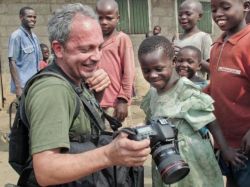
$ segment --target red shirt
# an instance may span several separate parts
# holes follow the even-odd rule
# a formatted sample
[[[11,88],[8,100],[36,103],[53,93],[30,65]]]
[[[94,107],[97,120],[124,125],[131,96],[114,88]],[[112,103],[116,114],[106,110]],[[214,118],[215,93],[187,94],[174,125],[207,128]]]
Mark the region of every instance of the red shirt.
[[[42,60],[39,62],[39,70],[40,70],[48,66],[48,63]]]
[[[105,89],[102,99],[100,103],[101,107],[114,107],[116,104],[118,98],[123,98],[129,102],[131,102],[133,82],[134,82],[135,71],[134,56],[133,50],[132,43],[128,35],[122,32],[120,32],[111,37],[103,43],[102,48],[102,56],[99,65],[99,67],[105,70],[108,74],[111,81],[111,85]]]
[[[236,148],[239,148],[243,137],[250,128],[250,24],[247,27],[230,37],[227,41],[223,42],[224,34],[213,44],[210,57],[210,73],[211,77],[210,84],[207,91],[215,101],[215,115],[226,139],[229,145]]]

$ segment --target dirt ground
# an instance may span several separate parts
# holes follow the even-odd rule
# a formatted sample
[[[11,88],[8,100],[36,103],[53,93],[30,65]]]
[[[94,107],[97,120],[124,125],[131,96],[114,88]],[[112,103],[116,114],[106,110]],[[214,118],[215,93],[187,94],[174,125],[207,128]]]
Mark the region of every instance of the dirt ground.
[[[8,143],[5,143],[0,139],[0,187],[3,187],[8,183],[16,184],[18,177],[17,173],[9,166],[8,161]],[[145,116],[141,109],[139,108],[140,100],[142,99],[138,99],[134,101],[132,106],[131,107],[132,124],[134,125],[143,123]],[[0,112],[0,137],[4,133],[9,132],[9,115],[5,110],[1,111]],[[144,167],[145,168],[144,173],[144,183],[145,183],[144,187],[150,187],[152,186],[151,173],[151,157],[149,156],[148,160],[145,162]],[[224,177],[224,182],[226,182],[225,178]]]
[[[17,173],[9,166],[8,161],[8,143],[2,142],[4,141],[0,139],[0,187],[3,187],[8,183],[16,184],[18,177]],[[136,125],[137,124],[143,123],[144,118],[145,116],[144,114],[139,107],[140,101],[140,99],[135,99],[131,108],[132,124]],[[1,111],[0,112],[0,137],[2,137],[2,134],[9,132],[9,115],[6,109]],[[150,168],[151,162],[151,158],[149,158],[145,164],[145,187],[150,187],[151,185],[151,166]]]

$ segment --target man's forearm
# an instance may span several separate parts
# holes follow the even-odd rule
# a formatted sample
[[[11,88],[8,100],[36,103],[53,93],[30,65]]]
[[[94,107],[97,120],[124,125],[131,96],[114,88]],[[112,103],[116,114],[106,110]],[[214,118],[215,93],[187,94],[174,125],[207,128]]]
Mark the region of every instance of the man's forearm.
[[[16,66],[16,62],[14,60],[10,60],[9,63],[11,76],[15,85],[16,89],[16,90],[21,89],[21,85],[20,80],[19,73]]]
[[[112,166],[108,159],[104,155],[104,151],[105,147],[101,147],[92,151],[76,154],[63,154],[59,153],[59,149],[54,150],[50,151],[47,151],[33,155],[33,164],[36,178],[40,186],[46,186],[59,184],[68,183],[76,180],[82,177],[87,176],[95,172],[107,167]]]

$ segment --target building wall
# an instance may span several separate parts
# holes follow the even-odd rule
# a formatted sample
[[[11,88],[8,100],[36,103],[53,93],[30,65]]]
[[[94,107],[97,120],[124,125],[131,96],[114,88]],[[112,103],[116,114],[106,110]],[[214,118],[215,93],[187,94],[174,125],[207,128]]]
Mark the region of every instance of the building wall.
[[[79,3],[87,4],[93,7],[95,6],[95,0],[0,0],[0,40],[1,52],[0,50],[1,58],[3,83],[3,87],[4,95],[6,99],[6,104],[4,108],[6,109],[11,101],[16,98],[14,94],[10,94],[10,78],[7,49],[8,45],[8,39],[11,33],[17,29],[20,25],[19,15],[19,11],[21,7],[28,6],[33,7],[37,14],[37,21],[36,26],[33,31],[38,37],[41,43],[49,44],[47,30],[47,23],[50,16],[55,9],[62,6],[63,4],[72,3]],[[0,99],[0,108],[1,110],[2,104]],[[1,91],[0,94],[1,97]]]
[[[11,33],[19,27],[20,23],[19,16],[18,16],[20,8],[24,6],[29,6],[35,9],[37,14],[37,23],[35,29],[33,30],[37,35],[42,43],[49,44],[48,40],[47,29],[47,22],[52,12],[57,8],[67,3],[75,3],[79,2],[85,4],[95,7],[96,0],[0,0],[0,38],[1,54],[4,88],[4,95],[7,99],[6,107],[15,97],[10,92],[9,84],[10,82],[9,66],[8,64],[7,53],[8,39]],[[154,25],[160,25],[162,28],[162,35],[163,35],[170,39],[175,34],[177,30],[176,5],[176,0],[145,0],[145,2],[148,1],[149,5],[150,29],[151,31]],[[136,65],[136,70],[137,74],[135,82],[137,95],[139,97],[144,96],[149,86],[144,80],[141,72],[137,58],[137,53],[139,45],[144,38],[145,38],[145,34],[141,34],[137,35],[130,35],[134,46]],[[215,26],[212,36],[214,38],[218,36],[218,30]],[[0,102],[0,109],[1,107],[1,100]]]

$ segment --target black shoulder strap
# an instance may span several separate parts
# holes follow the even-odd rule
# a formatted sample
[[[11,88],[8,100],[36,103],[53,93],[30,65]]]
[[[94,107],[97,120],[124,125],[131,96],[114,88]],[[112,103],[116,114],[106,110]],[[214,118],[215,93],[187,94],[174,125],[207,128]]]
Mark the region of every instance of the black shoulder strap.
[[[71,83],[67,81],[67,79],[60,75],[56,73],[47,71],[43,71],[36,74],[30,79],[28,81],[25,86],[24,90],[19,103],[20,105],[20,117],[22,121],[23,121],[27,128],[28,127],[29,129],[29,124],[26,116],[24,104],[25,100],[25,98],[29,89],[34,82],[36,80],[44,76],[51,76],[56,77],[65,81],[66,82],[67,82],[74,88],[72,84]],[[76,107],[73,118],[72,122],[72,124],[78,115],[80,111],[80,102],[78,98],[76,98]]]
[[[102,132],[103,130],[104,132],[105,126],[104,122],[103,120],[99,114],[100,113],[97,113],[93,107],[87,100],[83,94],[81,98],[80,96],[80,98],[87,111],[90,116],[94,121],[93,126],[94,124],[96,128]]]

